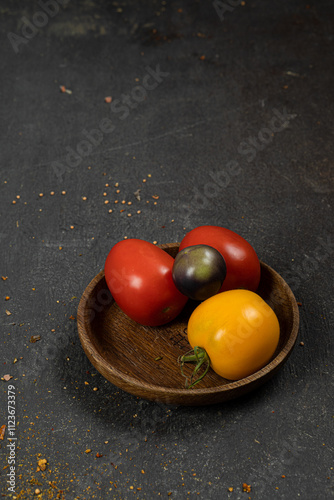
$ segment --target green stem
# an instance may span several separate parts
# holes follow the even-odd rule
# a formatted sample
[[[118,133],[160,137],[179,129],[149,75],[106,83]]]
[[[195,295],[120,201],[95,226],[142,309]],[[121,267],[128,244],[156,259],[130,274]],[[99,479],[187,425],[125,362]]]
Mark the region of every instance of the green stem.
[[[187,389],[193,387],[202,380],[207,373],[210,367],[210,359],[205,349],[195,345],[194,349],[189,351],[184,355],[179,358],[181,373],[186,379],[185,385]],[[184,364],[190,362],[195,363],[195,367],[193,371],[189,382],[189,378],[185,375],[183,370]],[[206,366],[204,372],[200,375],[194,380],[194,379],[203,366]]]

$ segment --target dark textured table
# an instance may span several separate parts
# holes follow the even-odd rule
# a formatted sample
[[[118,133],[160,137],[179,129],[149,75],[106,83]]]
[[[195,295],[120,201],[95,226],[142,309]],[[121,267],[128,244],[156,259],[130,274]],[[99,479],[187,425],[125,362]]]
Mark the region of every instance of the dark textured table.
[[[333,498],[333,383],[333,214],[333,1],[259,0],[193,1],[88,1],[43,0],[35,2],[8,1],[1,4],[1,139],[0,162],[1,328],[2,335],[0,413],[1,476],[3,498],[134,499],[324,499]],[[79,300],[88,283],[99,272],[112,245],[128,236],[159,243],[180,241],[191,228],[204,224],[222,225],[240,234],[254,246],[260,258],[285,277],[300,304],[300,333],[294,351],[280,372],[257,391],[228,403],[203,407],[168,406],[135,398],[107,382],[87,360],[78,337],[76,317]]]

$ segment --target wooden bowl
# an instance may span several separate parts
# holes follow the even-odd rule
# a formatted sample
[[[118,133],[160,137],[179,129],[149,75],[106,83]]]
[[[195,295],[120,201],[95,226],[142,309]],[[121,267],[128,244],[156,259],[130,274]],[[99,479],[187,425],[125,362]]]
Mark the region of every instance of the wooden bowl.
[[[280,324],[280,342],[272,359],[265,367],[248,377],[232,382],[221,378],[211,368],[203,380],[193,388],[185,389],[185,380],[180,371],[177,358],[190,349],[186,334],[186,327],[190,313],[198,303],[189,301],[181,314],[174,320],[166,325],[158,327],[149,327],[140,325],[129,318],[120,310],[110,294],[102,271],[93,279],[84,292],[79,304],[77,318],[80,341],[87,356],[96,369],[111,383],[127,392],[145,399],[178,405],[207,405],[226,401],[245,394],[255,389],[274,375],[282,366],[289,357],[297,338],[299,323],[299,311],[294,295],[282,277],[266,264],[261,263],[261,280],[257,293],[274,309]],[[178,243],[159,245],[163,250],[175,257],[179,247]],[[190,374],[193,367],[189,367]]]

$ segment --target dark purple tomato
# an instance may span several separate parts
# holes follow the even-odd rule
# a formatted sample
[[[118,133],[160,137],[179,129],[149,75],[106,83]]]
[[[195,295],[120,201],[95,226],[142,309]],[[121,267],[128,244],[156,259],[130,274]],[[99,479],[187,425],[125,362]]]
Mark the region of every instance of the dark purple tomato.
[[[202,301],[218,293],[226,276],[226,266],[224,258],[218,250],[210,246],[201,244],[187,247],[180,251],[177,255],[175,259],[172,271],[173,280],[178,290],[188,297],[194,300]]]

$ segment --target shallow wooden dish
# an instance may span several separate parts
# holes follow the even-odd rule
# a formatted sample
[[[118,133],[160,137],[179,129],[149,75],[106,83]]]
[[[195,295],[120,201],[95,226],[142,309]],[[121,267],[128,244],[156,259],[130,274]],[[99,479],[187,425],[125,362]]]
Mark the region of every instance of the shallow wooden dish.
[[[281,332],[278,348],[269,364],[249,377],[233,382],[223,379],[210,370],[204,380],[192,389],[187,389],[177,361],[178,357],[190,349],[186,334],[186,328],[189,315],[197,303],[189,301],[180,316],[169,324],[159,327],[150,327],[142,326],[133,321],[122,312],[114,301],[109,291],[102,271],[93,279],[84,292],[79,304],[77,318],[80,341],[87,356],[97,370],[114,385],[134,395],[150,400],[160,401],[168,404],[185,405],[206,405],[226,401],[245,394],[255,389],[274,375],[288,358],[296,341],[299,324],[299,311],[294,295],[282,277],[266,264],[261,263],[261,279],[258,292],[275,311],[279,320]],[[174,258],[178,250],[179,243],[159,245]]]

